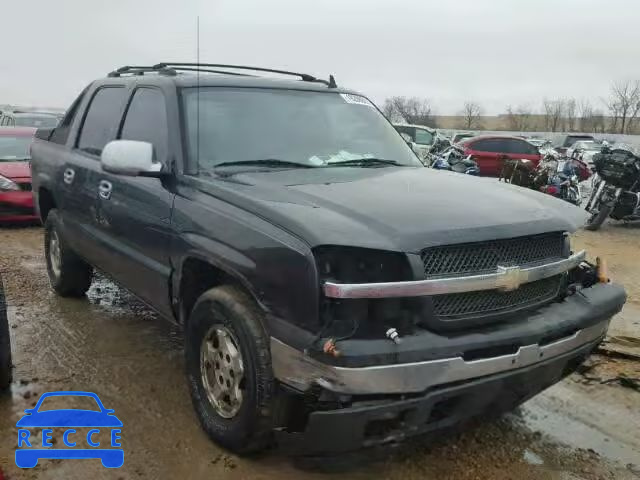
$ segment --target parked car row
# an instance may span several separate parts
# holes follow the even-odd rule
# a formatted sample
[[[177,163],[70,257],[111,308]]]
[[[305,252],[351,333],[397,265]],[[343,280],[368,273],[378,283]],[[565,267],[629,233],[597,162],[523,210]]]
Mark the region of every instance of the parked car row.
[[[0,223],[33,222],[38,221],[38,217],[34,210],[34,206],[31,192],[30,147],[37,128],[53,128],[57,126],[63,115],[63,111],[59,109],[38,108],[30,107],[18,107],[3,105],[0,109]]]
[[[547,155],[557,155],[583,161],[593,169],[593,156],[602,150],[603,142],[596,140],[593,136],[584,134],[569,134],[564,136],[555,147],[550,139],[534,136],[488,135],[480,135],[469,132],[456,132],[449,137],[445,135],[440,131],[423,125],[395,124],[394,128],[402,134],[424,164],[430,167],[433,159],[427,154],[432,151],[434,145],[443,139],[449,144],[460,144],[464,149],[465,156],[471,156],[476,163],[482,176],[499,176],[505,160],[524,159],[533,162],[533,167],[537,166],[542,158]]]
[[[0,223],[14,222],[35,221],[39,218],[35,213],[32,195],[31,173],[29,164],[30,156],[30,147],[36,129],[27,127],[0,127]]]

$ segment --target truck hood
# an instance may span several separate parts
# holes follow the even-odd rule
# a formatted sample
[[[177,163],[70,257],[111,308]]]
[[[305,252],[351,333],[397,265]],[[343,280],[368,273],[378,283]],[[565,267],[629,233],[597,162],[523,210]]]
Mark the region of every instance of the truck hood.
[[[17,161],[13,162],[0,161],[0,175],[10,179],[27,178],[31,178],[30,162],[26,161]]]
[[[204,189],[279,226],[306,241],[310,246],[325,245],[346,245],[416,253],[429,246],[522,236],[554,231],[574,231],[584,224],[586,216],[582,210],[565,202],[535,191],[502,183],[495,180],[424,168],[390,167],[386,168],[325,168],[243,173],[224,176],[202,176]]]

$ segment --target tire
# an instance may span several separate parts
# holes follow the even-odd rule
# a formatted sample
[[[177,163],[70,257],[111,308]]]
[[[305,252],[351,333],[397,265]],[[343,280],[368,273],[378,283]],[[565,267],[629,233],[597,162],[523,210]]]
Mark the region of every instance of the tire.
[[[47,216],[44,226],[45,231],[44,240],[45,259],[50,283],[55,292],[62,297],[83,297],[91,284],[94,269],[67,246],[60,232],[60,222],[59,215],[56,209],[52,209]]]
[[[585,210],[589,211],[592,209],[592,205],[595,199],[596,194],[599,186],[599,182],[593,181],[592,180],[591,190],[588,202],[585,206]]]
[[[206,291],[197,301],[188,319],[185,337],[186,367],[192,401],[202,426],[211,439],[227,449],[239,454],[253,453],[264,449],[270,444],[272,437],[272,419],[275,385],[271,363],[269,338],[262,323],[263,315],[253,300],[239,288],[232,286],[220,286]],[[203,357],[203,351],[215,351],[213,358],[218,359],[219,347],[226,342],[236,346],[243,366],[243,375],[217,370],[219,366],[215,360],[210,362]],[[230,405],[224,400],[217,407],[211,398],[216,387],[224,389],[226,384],[229,399],[236,390],[242,392],[241,404]],[[232,369],[228,355],[220,360],[221,367],[227,366]],[[208,380],[207,373],[215,379]]]
[[[0,276],[0,391],[6,390],[10,385],[12,381],[11,348],[8,322],[6,304],[2,280]]]
[[[610,206],[602,203],[600,203],[598,212],[595,213],[590,216],[585,225],[585,230],[595,231],[599,229],[604,222],[608,217],[613,209],[614,208]]]

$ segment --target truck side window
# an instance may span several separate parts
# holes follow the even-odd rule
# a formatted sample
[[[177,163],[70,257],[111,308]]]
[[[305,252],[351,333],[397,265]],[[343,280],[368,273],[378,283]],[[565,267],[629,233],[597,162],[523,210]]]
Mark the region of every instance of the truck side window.
[[[160,90],[149,88],[139,88],[135,92],[127,110],[125,120],[119,138],[123,139],[149,142],[153,145],[156,160],[162,163],[166,163],[168,148],[168,131],[166,107],[164,96]]]
[[[88,108],[80,133],[80,137],[78,143],[78,148],[94,155],[100,155],[104,146],[115,137],[126,92],[125,88],[119,87],[102,87],[94,95]]]
[[[50,142],[56,143],[62,145],[66,144],[70,131],[71,126],[75,118],[82,100],[88,89],[87,86],[74,101],[64,115],[62,119],[54,131],[50,138]]]

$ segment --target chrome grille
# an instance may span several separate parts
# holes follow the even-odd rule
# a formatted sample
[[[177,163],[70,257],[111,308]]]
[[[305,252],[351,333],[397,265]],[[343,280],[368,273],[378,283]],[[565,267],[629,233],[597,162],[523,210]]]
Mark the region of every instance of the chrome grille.
[[[498,266],[528,266],[553,262],[566,257],[564,233],[559,232],[538,235],[481,242],[433,247],[423,250],[421,254],[426,278],[471,275],[496,272]],[[488,290],[454,294],[435,295],[432,299],[435,313],[442,321],[494,315],[545,303],[557,298],[564,277],[560,275],[522,285],[517,289],[512,291]]]
[[[562,232],[554,232],[548,234],[472,243],[432,247],[422,250],[421,255],[427,277],[455,275],[465,275],[495,272],[498,266],[523,266],[528,264],[545,263],[564,258],[564,236]]]
[[[453,294],[439,295],[432,297],[435,312],[441,320],[454,320],[458,318],[466,318],[475,316],[496,314],[528,307],[547,302],[552,300],[558,295],[562,280],[562,276],[556,276],[519,286],[517,290],[506,292],[495,290],[490,290]]]

